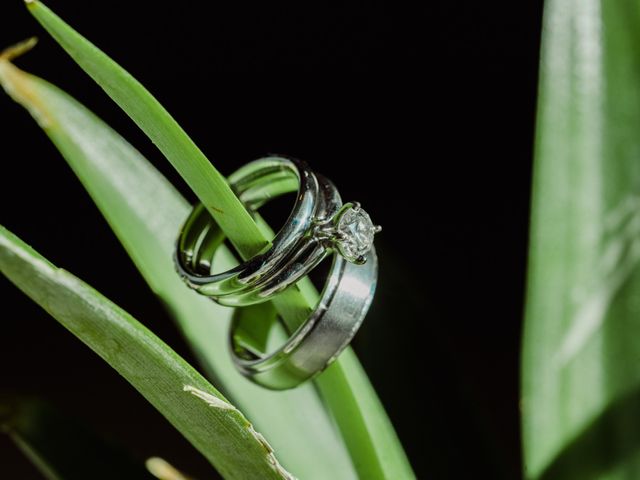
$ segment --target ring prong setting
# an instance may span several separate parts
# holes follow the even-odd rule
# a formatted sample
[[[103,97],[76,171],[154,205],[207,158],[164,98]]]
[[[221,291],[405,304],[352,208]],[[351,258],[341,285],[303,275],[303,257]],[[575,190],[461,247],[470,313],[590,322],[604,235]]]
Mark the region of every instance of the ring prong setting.
[[[320,241],[325,241],[338,251],[348,262],[361,265],[367,261],[367,254],[373,246],[375,233],[381,231],[381,227],[373,224],[369,215],[358,202],[348,202],[328,222],[318,225],[313,236]]]

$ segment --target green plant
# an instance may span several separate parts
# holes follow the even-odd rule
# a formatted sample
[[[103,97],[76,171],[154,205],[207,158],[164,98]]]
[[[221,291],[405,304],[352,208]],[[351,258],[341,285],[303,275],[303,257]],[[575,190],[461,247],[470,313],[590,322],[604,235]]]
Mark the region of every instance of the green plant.
[[[8,94],[28,109],[63,155],[94,200],[149,285],[169,309],[210,376],[215,377],[233,399],[236,408],[207,381],[136,320],[71,274],[58,269],[5,229],[0,232],[0,268],[7,277],[130,381],[226,478],[287,478],[286,469],[303,478],[411,478],[413,474],[391,425],[356,356],[349,350],[315,382],[318,390],[309,385],[281,395],[266,391],[244,381],[233,369],[223,347],[230,309],[221,308],[188,290],[174,272],[171,257],[174,236],[189,207],[183,198],[132,146],[80,104],[54,86],[15,67],[10,61],[33,45],[32,41],[9,49],[0,55],[0,81]],[[256,224],[216,170],[163,107],[135,79],[38,1],[27,1],[29,10],[53,37],[156,144],[212,214],[242,257],[249,257],[269,241],[270,230],[265,224]],[[309,282],[303,281],[274,300],[274,306],[290,326],[298,326],[318,296]],[[27,447],[41,460],[43,471],[55,477],[57,456],[37,452],[38,443]],[[223,261],[229,264],[235,261],[229,250],[223,253]],[[255,430],[240,411],[248,415],[256,425]],[[11,408],[4,423],[12,426]],[[308,428],[308,419],[314,418],[314,430]],[[258,414],[266,408],[270,415]],[[212,348],[211,339],[219,343]]]
[[[526,477],[534,479],[627,479],[640,477],[638,387],[640,382],[638,292],[640,285],[640,159],[640,64],[637,57],[640,46],[640,3],[633,1],[580,1],[550,0],[546,2],[539,91],[530,257],[523,355],[522,388],[523,433]]]

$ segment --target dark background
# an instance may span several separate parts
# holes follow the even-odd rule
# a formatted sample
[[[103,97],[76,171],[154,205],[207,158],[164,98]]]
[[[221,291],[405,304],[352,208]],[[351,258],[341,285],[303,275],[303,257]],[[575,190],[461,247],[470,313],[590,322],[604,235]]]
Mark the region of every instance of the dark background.
[[[353,344],[394,423],[419,478],[521,478],[518,403],[519,353],[525,274],[530,178],[542,2],[476,2],[468,0],[408,9],[399,2],[130,2],[69,2],[49,0],[48,5],[131,72],[154,93],[224,174],[265,153],[281,153],[304,159],[336,182],[345,199],[358,199],[385,230],[376,239],[382,263],[380,285],[374,308]],[[2,180],[2,223],[55,263],[78,275],[140,319],[190,361],[188,348],[59,154],[22,108],[2,94],[0,101]],[[133,452],[136,459],[158,454],[199,479],[211,478],[208,464],[117,374],[4,279],[0,282],[3,316],[0,349],[0,391],[36,394]],[[10,0],[0,10],[0,47],[35,34],[42,40],[36,50],[17,61],[18,65],[55,83],[87,105],[132,142],[192,200],[193,196],[150,142],[33,20],[18,0]],[[7,478],[41,478],[5,436],[0,436],[0,465]]]

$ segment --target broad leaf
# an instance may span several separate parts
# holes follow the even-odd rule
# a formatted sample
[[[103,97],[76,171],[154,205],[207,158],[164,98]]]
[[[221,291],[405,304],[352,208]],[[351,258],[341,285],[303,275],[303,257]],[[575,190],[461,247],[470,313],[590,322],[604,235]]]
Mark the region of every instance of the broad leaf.
[[[629,0],[547,0],[545,12],[537,126],[530,260],[523,361],[523,434],[527,478],[570,479],[621,479],[640,478],[640,73],[640,2]]]
[[[21,71],[7,61],[0,65],[0,80],[11,95],[31,112],[55,144],[86,187],[151,287],[174,316],[208,373],[267,437],[288,469],[303,478],[354,477],[353,468],[346,451],[312,385],[285,392],[273,392],[252,384],[237,372],[231,361],[227,345],[227,336],[232,309],[221,307],[187,288],[175,272],[172,257],[176,235],[189,210],[189,205],[158,171],[129,144],[88,110],[59,89],[45,81]],[[221,264],[231,265],[234,259],[225,249],[218,258]]]
[[[270,240],[255,224],[240,202],[235,197],[222,176],[215,170],[197,147],[166,111],[141,84],[106,55],[65,23],[41,2],[29,0],[28,9],[71,56],[139,126],[159,148],[191,187],[216,220],[243,258],[249,257]],[[411,478],[413,474],[394,430],[354,353],[349,348],[316,382],[343,436],[359,475],[365,478]],[[286,323],[293,328],[298,327],[315,303],[316,298],[299,285],[289,289],[274,300],[274,304]]]
[[[143,325],[82,281],[65,271],[57,268],[0,225],[0,270],[17,286],[102,358],[128,381],[177,429],[208,459],[225,478],[234,479],[260,478],[281,479],[290,477],[276,461],[271,448],[260,434],[255,431],[249,421],[216,390],[194,369]]]

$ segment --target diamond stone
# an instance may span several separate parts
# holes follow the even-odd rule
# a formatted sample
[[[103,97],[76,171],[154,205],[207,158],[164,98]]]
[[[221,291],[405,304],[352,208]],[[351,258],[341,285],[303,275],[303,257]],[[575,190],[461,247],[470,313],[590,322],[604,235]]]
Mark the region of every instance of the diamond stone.
[[[336,226],[336,229],[340,236],[338,240],[338,247],[347,260],[354,261],[364,256],[371,248],[373,244],[374,235],[377,229],[372,222],[370,217],[363,209],[351,207],[344,211],[340,217]]]

